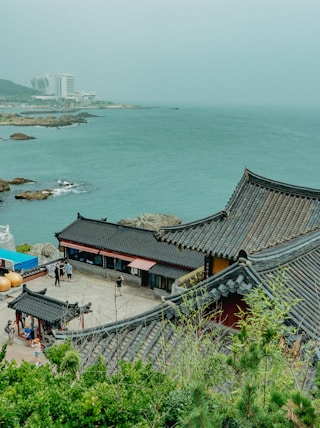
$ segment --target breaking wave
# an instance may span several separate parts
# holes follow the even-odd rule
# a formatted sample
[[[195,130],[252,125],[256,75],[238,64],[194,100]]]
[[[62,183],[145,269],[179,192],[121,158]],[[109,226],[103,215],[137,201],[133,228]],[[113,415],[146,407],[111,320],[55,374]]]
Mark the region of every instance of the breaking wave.
[[[55,188],[53,188],[53,196],[61,196],[71,194],[88,193],[91,189],[91,187],[86,184],[73,182],[65,181],[58,180],[57,184],[59,185]]]

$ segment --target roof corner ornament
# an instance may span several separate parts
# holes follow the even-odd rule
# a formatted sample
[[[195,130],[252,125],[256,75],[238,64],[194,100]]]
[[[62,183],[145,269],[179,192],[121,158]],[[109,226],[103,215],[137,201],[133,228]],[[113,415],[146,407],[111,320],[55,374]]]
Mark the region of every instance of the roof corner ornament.
[[[251,265],[251,263],[248,259],[241,257],[239,257],[238,262],[240,266],[247,266]]]
[[[179,243],[176,247],[178,252],[181,252],[183,249],[183,247],[181,243]]]
[[[244,176],[247,182],[248,180],[249,182],[249,172],[246,166],[244,172]]]
[[[239,265],[244,266],[246,266],[252,263],[248,260],[248,256],[245,250],[241,249],[239,252],[237,262],[238,260]]]
[[[228,218],[229,213],[227,211],[223,210],[224,211],[221,211],[220,219],[223,220],[227,218]]]

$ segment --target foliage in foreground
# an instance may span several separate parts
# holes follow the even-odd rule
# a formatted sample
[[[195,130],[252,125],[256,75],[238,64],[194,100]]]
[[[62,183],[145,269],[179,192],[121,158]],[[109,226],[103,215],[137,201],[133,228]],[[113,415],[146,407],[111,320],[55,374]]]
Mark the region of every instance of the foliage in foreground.
[[[19,367],[15,362],[5,362],[5,345],[0,353],[0,427],[15,428],[19,427],[38,428],[62,427],[175,428],[249,428],[253,427],[274,428],[292,428],[319,427],[320,370],[315,380],[312,394],[306,390],[306,380],[312,364],[312,352],[302,345],[296,353],[283,345],[288,334],[296,333],[286,326],[291,305],[296,303],[288,300],[284,272],[270,281],[269,287],[275,297],[271,300],[259,287],[245,298],[250,308],[244,317],[244,312],[239,313],[239,334],[227,336],[221,334],[221,329],[212,329],[212,325],[204,315],[208,308],[193,310],[191,306],[181,314],[179,325],[172,326],[181,346],[175,348],[175,357],[159,371],[155,370],[150,363],[139,361],[132,363],[121,361],[115,375],[107,377],[107,367],[101,356],[95,365],[80,374],[80,361],[70,342],[50,348],[47,354],[50,363],[37,367],[24,361]],[[167,349],[167,355],[172,355],[172,349]]]

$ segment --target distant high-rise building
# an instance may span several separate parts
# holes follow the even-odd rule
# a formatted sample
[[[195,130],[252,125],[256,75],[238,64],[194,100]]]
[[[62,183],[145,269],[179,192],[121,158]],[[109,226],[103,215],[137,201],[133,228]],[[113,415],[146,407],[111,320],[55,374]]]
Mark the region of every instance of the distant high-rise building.
[[[59,96],[62,98],[66,98],[73,97],[75,92],[75,77],[71,75],[67,74],[58,74],[58,86]]]
[[[40,92],[41,95],[50,96],[54,96],[60,98],[69,98],[74,96],[75,90],[75,77],[66,73],[57,73],[55,74],[47,74],[44,76],[38,76],[34,77],[31,81],[32,88]]]

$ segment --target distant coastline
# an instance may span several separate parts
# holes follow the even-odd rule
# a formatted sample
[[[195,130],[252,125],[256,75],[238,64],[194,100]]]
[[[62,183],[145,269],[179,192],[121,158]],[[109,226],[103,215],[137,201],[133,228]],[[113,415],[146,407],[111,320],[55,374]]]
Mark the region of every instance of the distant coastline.
[[[111,104],[97,107],[73,108],[68,109],[66,108],[58,108],[48,109],[48,107],[40,107],[30,106],[30,110],[25,110],[19,114],[11,113],[0,113],[0,126],[34,126],[57,127],[69,126],[75,124],[81,124],[86,123],[86,117],[96,116],[94,115],[83,111],[97,109],[103,110],[108,109],[153,109],[160,108],[156,106],[150,107],[146,107],[127,104]],[[37,116],[35,117],[30,115],[38,115],[40,114],[46,114],[51,116],[41,117]],[[54,114],[61,114],[57,117],[52,115]],[[24,108],[28,108],[25,105]]]
[[[8,103],[0,102],[0,109],[25,109],[21,114],[29,115],[34,114],[49,114],[58,113],[60,114],[73,113],[85,110],[124,109],[154,109],[161,108],[158,106],[145,106],[130,104],[121,104],[123,103],[115,104],[111,103],[96,105],[71,107],[69,108],[65,107],[57,108],[55,107],[51,108],[47,105],[27,105],[24,103]]]

